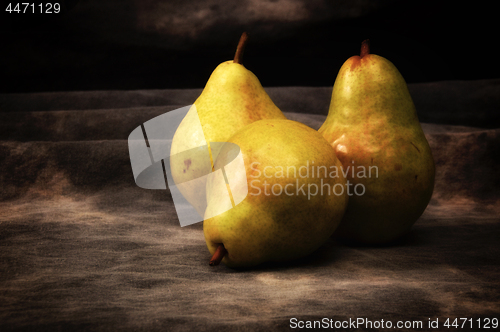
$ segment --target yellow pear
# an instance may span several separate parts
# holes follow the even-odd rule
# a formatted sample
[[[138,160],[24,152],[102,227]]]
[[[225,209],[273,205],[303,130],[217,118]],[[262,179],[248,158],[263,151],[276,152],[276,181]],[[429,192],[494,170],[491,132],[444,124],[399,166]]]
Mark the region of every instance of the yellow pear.
[[[302,257],[311,253],[327,241],[339,224],[347,205],[346,182],[341,170],[341,165],[329,143],[315,130],[301,123],[284,119],[270,119],[255,122],[245,127],[229,139],[220,151],[214,166],[216,171],[226,169],[218,176],[210,177],[207,183],[208,204],[203,225],[205,238],[209,250],[213,257],[210,265],[216,265],[221,261],[229,267],[250,267],[266,262],[286,261]],[[243,199],[234,199],[233,206],[228,208],[225,181],[229,184],[232,197],[247,196]],[[244,167],[227,168],[239,152],[242,156]]]
[[[236,52],[234,60],[223,62],[213,71],[202,92],[178,127],[172,140],[170,165],[172,176],[181,193],[196,209],[202,218],[206,207],[206,196],[205,187],[200,185],[200,181],[190,181],[201,178],[212,171],[214,158],[217,153],[210,145],[211,142],[224,142],[244,126],[261,119],[269,119],[274,118],[285,119],[284,115],[272,101],[255,75],[241,64],[242,55],[247,37],[246,33],[243,33]]]
[[[415,107],[405,81],[395,66],[385,58],[374,54],[370,54],[368,41],[363,41],[360,56],[353,56],[346,61],[341,68],[334,84],[329,112],[326,120],[319,131],[333,147],[344,168],[348,181],[352,184],[348,207],[344,218],[334,235],[339,238],[366,243],[386,243],[396,239],[409,231],[411,227],[422,214],[430,200],[434,185],[435,168],[431,150],[419,122]]]

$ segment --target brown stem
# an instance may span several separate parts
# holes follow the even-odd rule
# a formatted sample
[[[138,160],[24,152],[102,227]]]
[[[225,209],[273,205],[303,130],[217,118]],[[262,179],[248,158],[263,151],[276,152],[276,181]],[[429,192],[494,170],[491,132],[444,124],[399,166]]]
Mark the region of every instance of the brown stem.
[[[219,244],[219,245],[212,257],[209,263],[210,266],[215,266],[219,265],[224,256],[226,255],[227,251],[224,246],[223,244]]]
[[[236,63],[240,64],[242,63],[242,59],[245,46],[248,38],[248,34],[245,32],[244,31],[240,38],[234,58],[233,62]]]
[[[368,54],[370,54],[370,43],[369,39],[367,39],[362,42],[361,47],[360,56],[361,58]]]

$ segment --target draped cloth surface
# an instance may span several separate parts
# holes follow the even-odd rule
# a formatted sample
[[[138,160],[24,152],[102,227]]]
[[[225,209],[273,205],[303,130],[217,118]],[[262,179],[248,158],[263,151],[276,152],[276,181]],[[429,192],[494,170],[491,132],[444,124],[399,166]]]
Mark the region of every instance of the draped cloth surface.
[[[181,228],[168,190],[145,190],[134,184],[126,139],[133,129],[155,116],[193,103],[201,90],[103,91],[3,94],[0,98],[0,330],[187,330],[290,330],[290,318],[301,320],[331,319],[338,321],[361,318],[377,321],[423,321],[424,331],[429,319],[439,318],[441,324],[448,318],[500,318],[500,176],[498,170],[500,158],[500,80],[411,83],[409,87],[436,163],[436,182],[433,197],[427,209],[408,235],[392,245],[375,247],[349,245],[330,240],[312,255],[300,260],[284,264],[269,264],[250,270],[234,270],[224,266],[210,267],[201,223]],[[332,87],[284,87],[265,89],[287,117],[318,129],[326,117]]]

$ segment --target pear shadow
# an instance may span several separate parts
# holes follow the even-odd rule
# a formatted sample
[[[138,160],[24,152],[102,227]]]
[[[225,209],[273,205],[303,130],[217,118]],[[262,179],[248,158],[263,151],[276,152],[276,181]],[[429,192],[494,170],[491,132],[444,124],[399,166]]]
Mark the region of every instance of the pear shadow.
[[[332,239],[348,247],[365,248],[386,248],[399,247],[416,246],[421,244],[425,242],[422,237],[423,233],[418,229],[412,229],[396,239],[385,243],[366,243],[354,240],[332,237]]]
[[[247,267],[228,267],[222,263],[216,267],[211,267],[213,272],[220,273],[237,273],[260,272],[264,271],[269,272],[276,272],[294,269],[306,269],[322,267],[332,265],[343,259],[351,249],[356,248],[387,248],[410,247],[425,245],[425,231],[418,229],[411,229],[409,232],[390,242],[379,244],[370,244],[331,237],[327,242],[309,255],[296,259],[278,262],[266,262],[255,266]]]
[[[276,272],[300,268],[314,268],[331,265],[342,258],[343,254],[348,248],[342,244],[330,238],[327,242],[309,255],[299,258],[285,261],[275,262],[266,262],[255,266],[247,267],[230,267],[226,266],[222,263],[218,266],[214,267],[214,272],[225,273],[236,273],[259,272],[265,271],[268,272]]]

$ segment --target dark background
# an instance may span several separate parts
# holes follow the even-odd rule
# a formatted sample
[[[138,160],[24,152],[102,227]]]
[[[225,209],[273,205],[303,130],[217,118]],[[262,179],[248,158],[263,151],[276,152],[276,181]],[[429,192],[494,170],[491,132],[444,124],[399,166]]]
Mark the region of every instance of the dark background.
[[[212,71],[220,62],[232,59],[239,37],[246,30],[250,36],[243,63],[258,76],[264,86],[332,86],[339,68],[347,58],[358,53],[361,41],[367,38],[371,40],[372,52],[386,57],[398,67],[408,83],[500,78],[500,70],[496,61],[498,42],[494,2],[418,1],[386,0],[336,0],[247,0],[230,2],[218,0],[203,1],[199,0],[176,1],[141,0],[73,0],[63,1],[61,14],[21,14],[4,12],[9,2],[4,0],[0,25],[2,50],[0,54],[0,93],[55,91],[190,88],[202,88]]]

